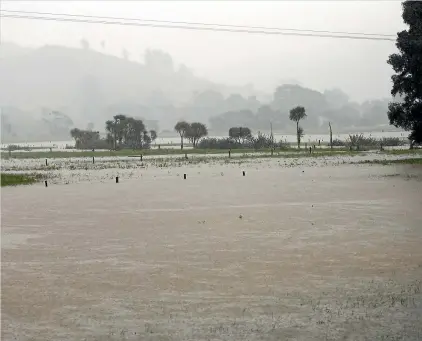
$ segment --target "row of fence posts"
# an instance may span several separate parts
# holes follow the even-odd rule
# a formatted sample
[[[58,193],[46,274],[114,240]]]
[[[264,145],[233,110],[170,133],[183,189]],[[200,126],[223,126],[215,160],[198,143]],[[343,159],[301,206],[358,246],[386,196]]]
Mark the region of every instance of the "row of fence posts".
[[[119,183],[119,176],[116,176],[115,179],[115,183]],[[187,179],[187,175],[185,172],[183,175],[183,179],[185,180]],[[46,179],[44,182],[45,183],[45,187],[48,187],[48,183]],[[242,171],[242,175],[245,176],[246,176],[246,171]]]
[[[316,147],[314,144],[313,147],[309,147],[309,151],[310,153],[312,152],[312,148],[315,149]],[[271,148],[270,152],[272,157],[274,154],[274,148]],[[231,158],[231,149],[229,149],[228,153],[228,157]],[[95,164],[95,158],[93,155],[92,159],[92,163]],[[188,155],[186,152],[184,156],[186,160],[188,159]],[[143,154],[141,154],[140,157],[140,161],[143,161]],[[48,159],[45,159],[45,165],[48,166]],[[307,143],[305,143],[305,149],[307,149]],[[381,147],[382,149],[382,146]]]

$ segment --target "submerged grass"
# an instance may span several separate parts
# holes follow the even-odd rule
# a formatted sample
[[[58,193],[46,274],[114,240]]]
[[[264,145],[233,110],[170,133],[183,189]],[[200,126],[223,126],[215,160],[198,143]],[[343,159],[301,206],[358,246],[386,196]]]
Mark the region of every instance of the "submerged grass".
[[[358,162],[358,163],[365,164],[379,164],[383,165],[400,164],[401,164],[422,165],[422,157],[418,157],[420,158],[411,158],[395,160],[366,160]]]
[[[94,152],[85,150],[73,151],[42,151],[26,152],[16,151],[10,154],[6,152],[1,152],[1,157],[5,159],[11,158],[15,159],[60,158],[91,157],[127,156],[130,157],[140,156],[141,154],[144,156],[156,156],[177,155],[184,156],[185,154],[189,155],[202,154],[219,154],[228,156],[230,150],[226,149],[185,149],[185,150],[165,148],[159,149],[137,150],[126,149],[115,151],[94,151]],[[306,149],[286,148],[281,149],[274,149],[273,155],[286,153],[297,154],[310,155],[323,153],[327,155],[331,155],[339,152],[343,153],[347,151],[347,149],[340,149],[330,150],[316,149],[313,154],[309,154]],[[271,148],[260,149],[256,150],[252,148],[240,148],[238,149],[232,149],[230,154],[266,154],[271,155]]]
[[[26,185],[32,184],[39,181],[42,177],[42,175],[40,174],[35,173],[23,174],[19,174],[1,173],[1,187],[7,186]]]
[[[387,154],[396,155],[422,155],[422,149],[396,149],[394,150],[385,150],[381,153]]]

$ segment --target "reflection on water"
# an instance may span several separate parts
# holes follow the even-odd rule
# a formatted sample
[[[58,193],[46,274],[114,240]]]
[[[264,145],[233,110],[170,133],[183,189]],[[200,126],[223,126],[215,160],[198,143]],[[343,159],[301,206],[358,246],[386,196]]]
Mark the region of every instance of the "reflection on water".
[[[357,340],[393,339],[416,340],[422,333],[422,248],[421,181],[390,175],[421,172],[421,168],[367,166],[315,167],[308,165],[293,167],[277,167],[277,159],[263,163],[199,165],[183,165],[188,178],[183,180],[177,170],[154,168],[144,169],[140,178],[124,178],[118,185],[112,182],[43,187],[39,186],[2,189],[2,235],[7,235],[6,243],[2,243],[2,340],[232,340]]]

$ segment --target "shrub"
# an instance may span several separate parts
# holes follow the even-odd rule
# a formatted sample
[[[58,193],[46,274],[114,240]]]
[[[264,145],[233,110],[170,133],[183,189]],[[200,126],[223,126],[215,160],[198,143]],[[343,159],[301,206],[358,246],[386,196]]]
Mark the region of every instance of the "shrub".
[[[342,147],[346,146],[346,142],[342,140],[338,139],[334,139],[332,142],[332,146],[337,146]]]
[[[245,148],[252,149],[252,148],[256,149],[271,148],[271,147],[278,148],[285,148],[289,146],[280,141],[278,142],[274,141],[269,135],[258,133],[258,137],[249,136],[241,142],[232,138],[208,138],[202,139],[199,143],[197,147],[201,149],[238,149]]]
[[[384,146],[401,146],[406,145],[406,141],[403,140],[398,137],[382,137],[384,138],[380,139],[380,143]]]

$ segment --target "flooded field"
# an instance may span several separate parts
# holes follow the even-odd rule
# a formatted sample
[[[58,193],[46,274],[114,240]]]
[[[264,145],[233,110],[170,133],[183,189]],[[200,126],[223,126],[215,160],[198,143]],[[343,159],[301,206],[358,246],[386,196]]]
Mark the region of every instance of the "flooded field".
[[[102,163],[74,169],[68,166],[53,171],[55,182],[47,188],[37,185],[2,189],[2,340],[392,340],[422,340],[422,168],[408,165],[381,166],[348,164],[343,158],[332,157],[323,159],[259,159],[240,162],[182,163],[178,164],[122,167],[116,165],[126,162],[117,160],[114,167],[99,167]],[[123,178],[118,185],[111,180],[118,174]],[[375,159],[373,155],[355,157]]]
[[[45,179],[54,184],[67,184],[85,182],[106,182],[113,181],[117,175],[123,179],[131,179],[147,177],[180,177],[185,173],[196,174],[207,173],[219,175],[226,169],[264,169],[300,167],[318,167],[336,166],[348,164],[357,164],[369,161],[382,161],[401,160],[421,156],[422,154],[405,154],[399,155],[374,152],[362,152],[352,155],[342,152],[332,155],[317,152],[310,157],[308,153],[294,154],[283,152],[275,153],[273,158],[264,156],[270,154],[255,152],[251,153],[234,154],[232,158],[221,154],[201,154],[189,155],[187,160],[183,155],[145,156],[141,162],[140,157],[115,156],[103,157],[95,157],[95,163],[92,162],[92,157],[58,158],[47,159],[47,166],[44,159],[35,158],[31,159],[3,159],[1,165],[1,171],[14,173],[25,172],[36,172],[45,175]]]

